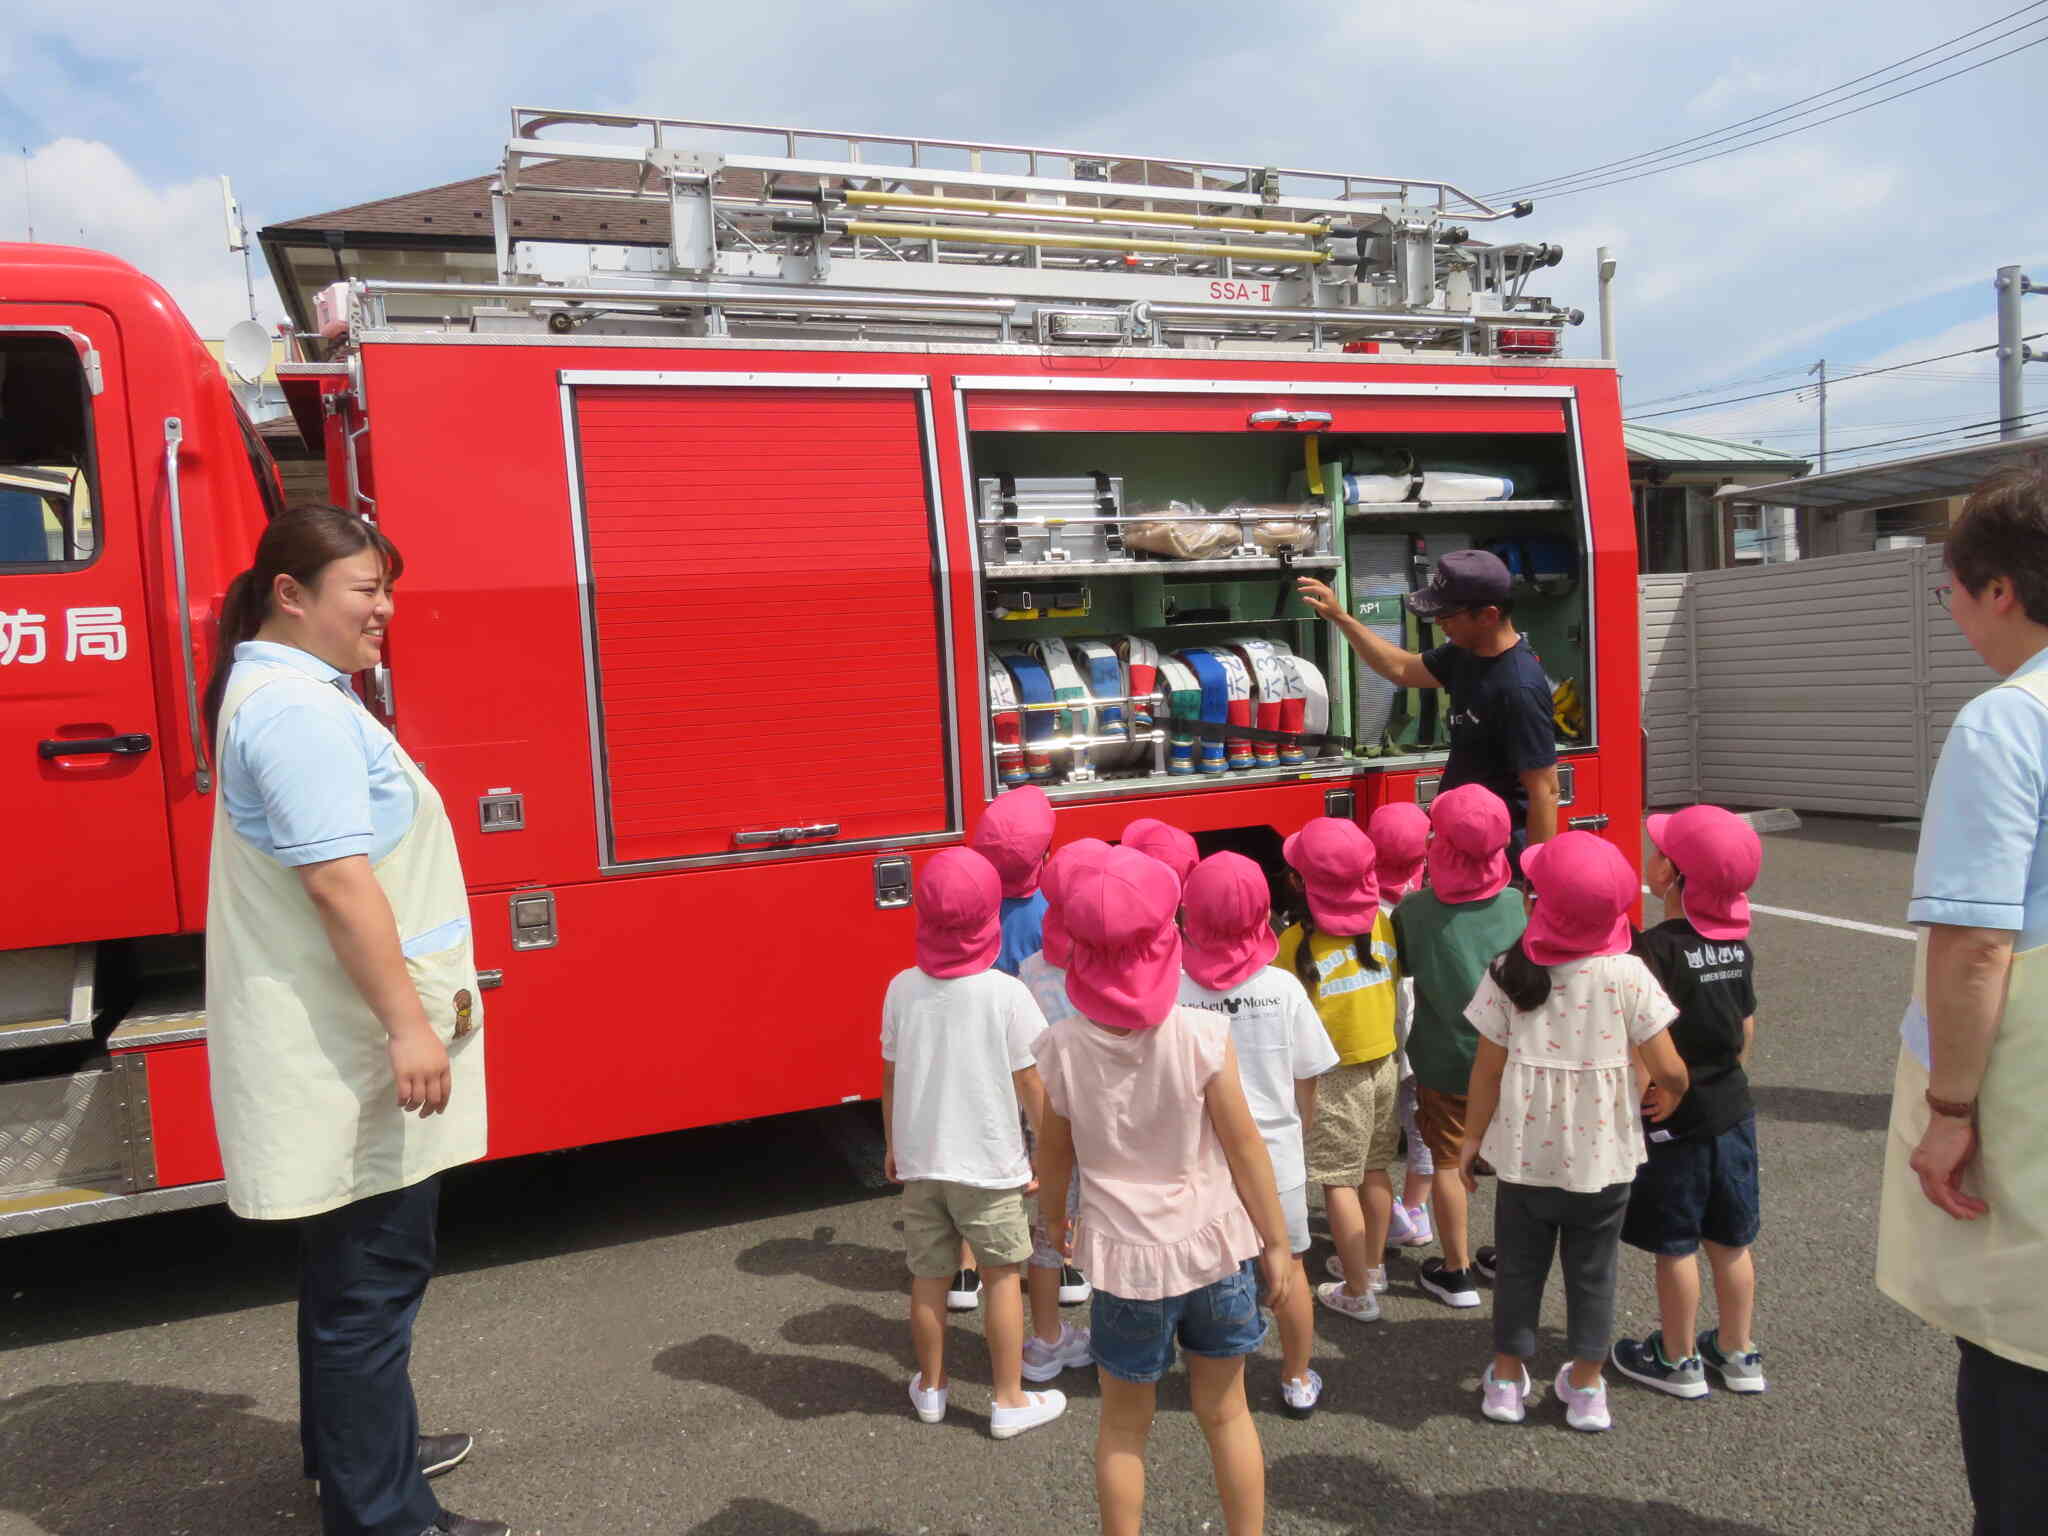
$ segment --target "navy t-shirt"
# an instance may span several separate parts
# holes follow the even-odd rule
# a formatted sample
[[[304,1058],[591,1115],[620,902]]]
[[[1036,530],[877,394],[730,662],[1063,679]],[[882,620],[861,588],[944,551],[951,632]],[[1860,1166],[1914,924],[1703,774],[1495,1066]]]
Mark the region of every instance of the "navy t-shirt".
[[[1740,1061],[1744,1040],[1743,1023],[1758,1007],[1753,982],[1754,956],[1747,941],[1719,942],[1704,938],[1683,918],[1674,918],[1636,934],[1632,952],[1643,960],[1680,1012],[1671,1029],[1672,1040],[1690,1074],[1689,1092],[1666,1122],[1644,1126],[1650,1140],[1719,1136],[1748,1117],[1754,1108],[1746,1073]]]
[[[1476,781],[1505,800],[1516,832],[1526,829],[1528,797],[1518,775],[1551,766],[1557,759],[1553,696],[1541,665],[1525,637],[1499,656],[1483,657],[1449,643],[1425,652],[1422,663],[1449,693],[1450,756],[1440,788],[1445,790]]]

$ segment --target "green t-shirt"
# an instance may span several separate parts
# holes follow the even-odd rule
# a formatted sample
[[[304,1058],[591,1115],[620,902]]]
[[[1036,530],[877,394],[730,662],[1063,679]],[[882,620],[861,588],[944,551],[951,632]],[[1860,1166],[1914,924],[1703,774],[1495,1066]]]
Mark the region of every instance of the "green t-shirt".
[[[1469,903],[1445,903],[1426,887],[1405,897],[1394,912],[1393,922],[1402,971],[1415,981],[1414,1016],[1405,1052],[1418,1083],[1442,1093],[1465,1094],[1479,1036],[1463,1015],[1493,959],[1522,936],[1526,922],[1523,894],[1511,886],[1491,898]]]

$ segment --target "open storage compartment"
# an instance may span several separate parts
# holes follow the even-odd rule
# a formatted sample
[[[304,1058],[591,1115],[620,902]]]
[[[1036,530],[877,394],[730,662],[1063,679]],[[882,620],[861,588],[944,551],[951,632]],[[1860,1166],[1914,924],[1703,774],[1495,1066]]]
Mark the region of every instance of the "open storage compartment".
[[[1401,596],[1426,583],[1447,550],[1490,547],[1517,573],[1514,615],[1558,692],[1561,750],[1591,744],[1589,570],[1576,455],[1558,399],[1419,400],[1269,401],[1255,394],[1152,397],[1141,383],[1122,395],[993,394],[974,403],[967,442],[990,722],[991,784],[1037,783],[1057,797],[1291,779],[1437,761],[1448,748],[1450,708],[1439,690],[1397,690],[1356,661],[1334,627],[1316,618],[1293,592],[1300,573],[1327,581],[1363,621],[1405,648],[1425,652],[1443,637],[1405,611]]]

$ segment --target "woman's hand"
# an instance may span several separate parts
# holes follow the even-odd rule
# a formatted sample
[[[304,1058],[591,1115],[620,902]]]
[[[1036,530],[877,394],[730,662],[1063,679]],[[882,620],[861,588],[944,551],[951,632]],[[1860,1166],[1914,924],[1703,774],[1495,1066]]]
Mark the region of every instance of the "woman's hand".
[[[448,1054],[432,1028],[423,1019],[387,1037],[387,1051],[396,1082],[398,1108],[407,1113],[418,1111],[422,1118],[445,1111],[451,1095],[451,1075]]]
[[[1269,1244],[1262,1249],[1259,1261],[1268,1310],[1277,1312],[1284,1306],[1291,1292],[1297,1269],[1293,1254],[1286,1244]]]

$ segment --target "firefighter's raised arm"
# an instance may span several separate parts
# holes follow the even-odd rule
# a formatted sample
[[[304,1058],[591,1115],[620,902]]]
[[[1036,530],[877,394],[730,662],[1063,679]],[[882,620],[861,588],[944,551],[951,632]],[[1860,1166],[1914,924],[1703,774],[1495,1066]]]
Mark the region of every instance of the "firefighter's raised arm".
[[[1377,674],[1400,687],[1435,688],[1443,686],[1424,664],[1422,657],[1376,635],[1345,608],[1331,588],[1320,580],[1305,576],[1297,579],[1297,594],[1317,615],[1333,622],[1360,659]]]

